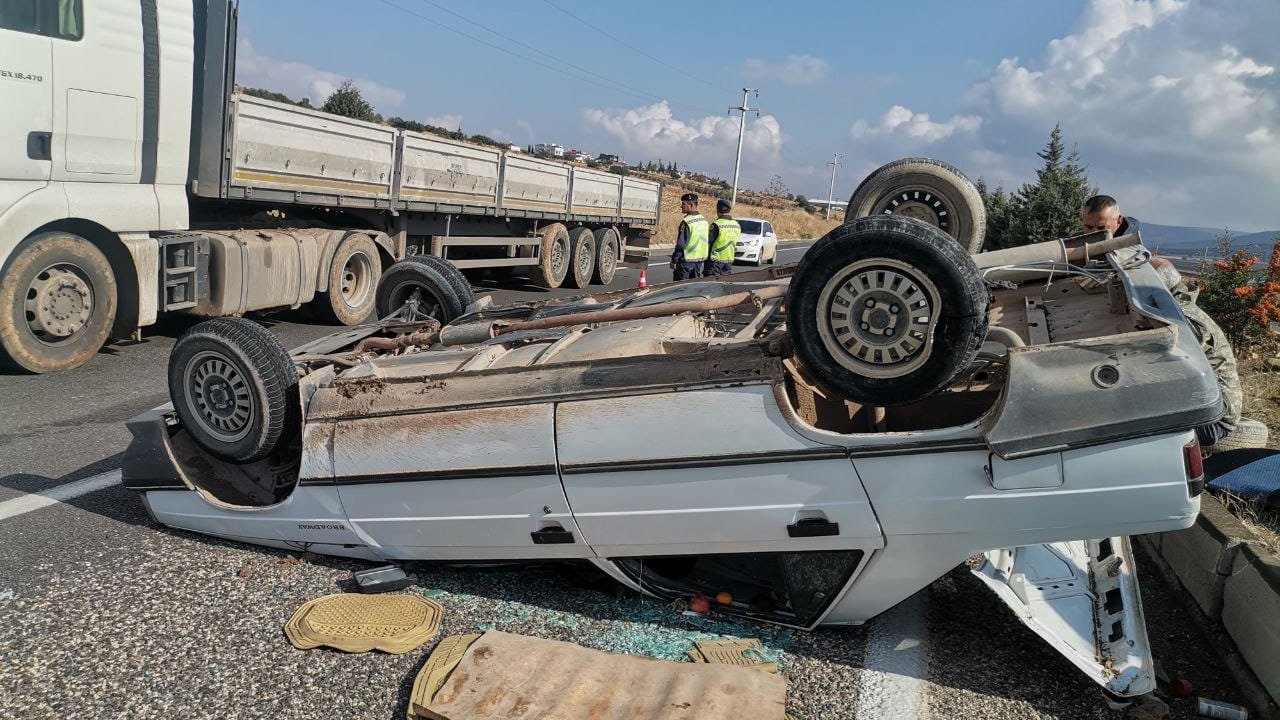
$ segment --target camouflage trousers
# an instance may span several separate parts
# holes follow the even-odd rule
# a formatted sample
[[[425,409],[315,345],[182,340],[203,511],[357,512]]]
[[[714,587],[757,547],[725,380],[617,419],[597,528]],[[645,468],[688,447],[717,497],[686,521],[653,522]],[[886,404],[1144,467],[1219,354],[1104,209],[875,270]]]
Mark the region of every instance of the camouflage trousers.
[[[1174,296],[1178,301],[1215,373],[1224,404],[1224,415],[1218,424],[1227,434],[1235,430],[1240,420],[1243,408],[1243,395],[1238,375],[1236,358],[1225,333],[1212,318],[1195,304],[1196,292],[1175,292]]]

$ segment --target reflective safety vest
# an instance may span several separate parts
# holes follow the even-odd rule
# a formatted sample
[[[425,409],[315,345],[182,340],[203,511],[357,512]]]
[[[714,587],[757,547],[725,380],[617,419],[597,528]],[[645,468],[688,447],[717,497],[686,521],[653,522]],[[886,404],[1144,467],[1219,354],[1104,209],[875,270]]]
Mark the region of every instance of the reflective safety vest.
[[[717,227],[717,236],[715,242],[710,251],[710,256],[712,260],[723,262],[730,262],[734,260],[736,246],[741,237],[741,229],[739,223],[731,217],[719,217],[713,222]]]
[[[705,261],[708,256],[708,246],[709,226],[707,220],[701,215],[697,213],[690,213],[684,217],[683,222],[688,226],[688,235],[683,253],[684,260],[690,262],[698,262]]]

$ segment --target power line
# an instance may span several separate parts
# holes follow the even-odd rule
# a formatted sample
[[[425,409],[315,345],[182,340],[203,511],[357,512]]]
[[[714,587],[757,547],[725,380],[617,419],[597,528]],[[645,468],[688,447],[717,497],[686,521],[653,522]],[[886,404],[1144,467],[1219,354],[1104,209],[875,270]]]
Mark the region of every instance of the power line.
[[[623,89],[637,96],[647,98],[651,100],[671,102],[665,97],[643,90],[606,76],[568,61],[499,31],[481,22],[474,20],[432,0],[419,0],[426,4],[513,44],[568,67],[580,73],[594,77],[613,86]]]
[[[548,5],[591,29],[596,31],[625,47],[684,76],[704,84],[714,89],[720,89],[717,85],[698,76],[682,68],[673,65],[659,58],[636,46],[632,45],[623,39],[569,11],[550,0],[542,0]]]
[[[521,60],[544,68],[578,81],[587,83],[607,90],[622,91],[633,95],[638,93],[647,98],[658,97],[641,91],[636,91],[602,76],[603,80],[595,80],[563,68],[555,66],[489,41],[470,33],[387,0],[377,0],[383,4],[430,24],[450,31],[476,42]],[[548,55],[553,59],[558,59]]]

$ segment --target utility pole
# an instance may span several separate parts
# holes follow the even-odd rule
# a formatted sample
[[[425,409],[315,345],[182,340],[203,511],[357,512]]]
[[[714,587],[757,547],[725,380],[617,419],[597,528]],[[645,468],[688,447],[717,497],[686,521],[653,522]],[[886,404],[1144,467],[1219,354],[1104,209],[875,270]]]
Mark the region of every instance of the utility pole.
[[[741,112],[739,133],[732,190],[731,204],[736,205],[736,193],[738,184],[744,134],[745,130],[745,119],[748,112],[755,112],[759,118],[759,108],[750,108],[748,102],[748,97],[753,92],[758,99],[758,89],[744,88],[743,87],[744,97],[741,107],[729,108],[730,115],[735,111]]]
[[[827,163],[832,166],[831,177],[828,200],[826,211],[825,219],[830,220],[832,202],[833,198],[834,183],[836,174],[836,169],[839,165],[839,161],[843,154],[833,153],[833,160]]]

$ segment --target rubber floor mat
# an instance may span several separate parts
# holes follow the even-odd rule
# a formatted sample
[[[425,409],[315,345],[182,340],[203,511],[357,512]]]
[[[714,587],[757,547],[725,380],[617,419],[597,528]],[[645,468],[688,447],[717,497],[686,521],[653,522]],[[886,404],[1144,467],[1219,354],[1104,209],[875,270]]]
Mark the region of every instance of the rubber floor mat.
[[[695,641],[695,648],[687,653],[694,662],[727,664],[748,667],[774,673],[778,670],[777,663],[768,661],[763,657],[761,642],[757,639],[729,640]]]
[[[439,642],[416,677],[411,693],[407,716],[408,720],[421,720],[427,718],[427,708],[436,694],[463,657],[471,644],[482,636],[478,634],[448,636]]]
[[[393,654],[402,654],[420,646],[439,632],[443,608],[432,600],[414,595],[368,595],[348,593],[325,596],[305,603],[285,625],[284,632],[294,646],[300,649],[310,649],[323,646],[354,653],[378,650]]]

